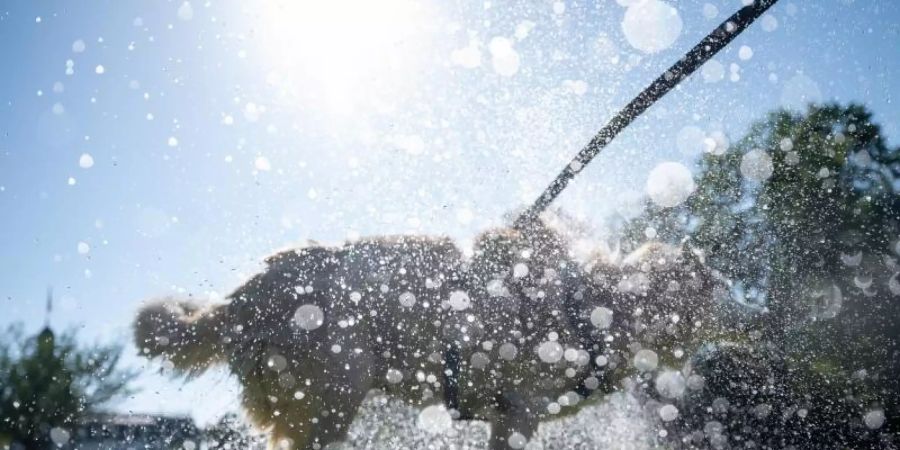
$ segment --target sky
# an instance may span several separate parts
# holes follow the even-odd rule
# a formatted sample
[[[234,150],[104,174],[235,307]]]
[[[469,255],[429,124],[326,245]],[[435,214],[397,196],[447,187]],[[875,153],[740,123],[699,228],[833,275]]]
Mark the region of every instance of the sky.
[[[331,244],[359,236],[402,233],[450,235],[465,244],[482,229],[504,224],[504,216],[527,205],[612,114],[742,4],[742,0],[647,0],[410,2],[405,0],[308,2],[88,1],[83,2],[7,0],[0,5],[0,163],[0,326],[21,321],[34,332],[44,323],[44,290],[53,285],[55,299],[51,322],[56,328],[77,328],[85,342],[119,342],[126,346],[125,364],[141,370],[140,392],[112,405],[115,410],[192,415],[203,424],[236,407],[237,384],[220,370],[187,383],[159,373],[159,365],[136,357],[128,325],[142,301],[167,295],[219,301],[257,270],[266,254],[310,240]],[[726,146],[769,110],[821,101],[858,102],[872,109],[891,146],[900,143],[900,3],[890,0],[781,0],[769,13],[627,129],[571,184],[556,206],[594,226],[598,240],[610,239],[609,221],[633,216],[645,195],[648,174],[662,163],[675,162],[691,169],[709,141]]]

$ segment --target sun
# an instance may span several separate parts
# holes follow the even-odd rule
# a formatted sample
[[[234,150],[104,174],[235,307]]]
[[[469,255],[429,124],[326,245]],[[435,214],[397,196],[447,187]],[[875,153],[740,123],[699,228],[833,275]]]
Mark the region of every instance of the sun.
[[[426,3],[409,0],[325,0],[321,1],[295,0],[272,0],[262,2],[256,31],[266,65],[271,69],[268,80],[308,99],[322,101],[328,108],[339,111],[354,108],[363,98],[386,90],[398,89],[408,82],[427,45],[429,25],[433,12]]]

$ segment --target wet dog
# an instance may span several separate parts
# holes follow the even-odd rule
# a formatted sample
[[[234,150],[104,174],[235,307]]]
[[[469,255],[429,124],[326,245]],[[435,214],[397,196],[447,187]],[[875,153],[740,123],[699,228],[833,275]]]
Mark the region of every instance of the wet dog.
[[[448,238],[396,237],[364,239],[338,247],[313,246],[279,253],[266,260],[267,268],[233,292],[225,304],[203,306],[172,300],[153,301],[140,311],[135,323],[135,342],[145,356],[163,358],[178,372],[194,375],[215,364],[226,364],[243,386],[242,405],[253,422],[270,432],[270,448],[320,448],[343,439],[360,403],[371,389],[380,389],[424,409],[418,425],[438,431],[453,418],[487,420],[491,425],[491,448],[526,448],[539,422],[569,411],[593,391],[609,387],[628,372],[638,335],[676,335],[679,322],[663,309],[640,306],[679,298],[691,286],[690,296],[705,296],[703,274],[669,267],[680,263],[680,254],[659,255],[661,247],[636,253],[619,264],[595,263],[585,269],[574,260],[564,239],[541,224],[523,231],[500,229],[484,233],[475,241],[473,257],[466,259]]]

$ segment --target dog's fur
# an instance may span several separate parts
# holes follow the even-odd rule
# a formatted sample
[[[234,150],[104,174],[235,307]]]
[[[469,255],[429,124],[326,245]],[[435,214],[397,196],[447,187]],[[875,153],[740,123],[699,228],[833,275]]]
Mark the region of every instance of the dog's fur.
[[[228,303],[203,308],[172,300],[152,302],[140,311],[135,323],[135,341],[146,357],[164,357],[177,371],[191,375],[219,363],[227,364],[243,385],[243,406],[254,423],[270,431],[270,448],[318,448],[343,439],[361,401],[371,389],[380,389],[421,407],[441,402],[445,395],[445,351],[453,345],[460,358],[458,415],[490,421],[492,448],[507,448],[514,432],[530,439],[540,420],[551,418],[549,403],[576,404],[580,398],[572,392],[592,373],[591,356],[605,352],[612,364],[606,380],[591,379],[587,384],[594,388],[627,372],[629,355],[642,335],[646,343],[659,344],[667,338],[685,339],[681,330],[696,331],[694,313],[707,300],[710,283],[697,259],[664,245],[646,246],[617,264],[597,261],[583,268],[571,258],[567,244],[559,235],[539,224],[523,232],[503,228],[482,234],[475,242],[473,258],[465,259],[450,239],[407,237],[365,239],[339,247],[314,246],[280,253],[267,259],[267,269],[230,294]],[[321,326],[308,330],[298,326],[294,316],[301,305],[315,305],[325,314]],[[590,313],[599,305],[614,310],[614,327],[602,330],[590,326]],[[673,325],[672,314],[682,315]]]
[[[687,358],[704,340],[721,332],[714,310],[720,306],[713,295],[717,284],[711,270],[704,265],[703,256],[686,246],[680,247],[658,242],[650,242],[638,248],[619,261],[612,261],[602,254],[586,265],[596,294],[616,315],[611,332],[619,342],[607,349],[608,366],[606,375],[617,380],[628,375],[629,358],[644,347],[653,349],[659,358],[660,364],[671,368],[682,368]]]

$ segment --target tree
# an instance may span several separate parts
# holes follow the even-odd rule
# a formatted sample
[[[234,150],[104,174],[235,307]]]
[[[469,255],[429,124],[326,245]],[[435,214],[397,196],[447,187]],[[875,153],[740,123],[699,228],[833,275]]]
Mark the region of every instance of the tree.
[[[111,400],[131,392],[128,385],[137,373],[118,368],[122,347],[115,345],[98,345],[79,348],[74,330],[57,337],[48,326],[35,336],[24,338],[21,324],[10,326],[0,338],[0,445],[13,448],[44,449],[63,444],[69,438],[72,428],[84,415],[92,413]]]
[[[900,291],[898,258],[900,231],[900,148],[889,148],[870,112],[860,105],[810,106],[804,113],[778,110],[751,126],[749,132],[721,155],[707,154],[700,160],[695,193],[683,204],[674,208],[648,207],[644,215],[629,224],[624,232],[630,240],[643,240],[645,230],[650,226],[658,239],[686,243],[703,250],[708,264],[732,281],[731,296],[760,313],[730,336],[765,353],[757,358],[784,369],[779,376],[771,376],[784,382],[777,399],[817,399],[820,416],[842,420],[855,430],[900,433],[900,384],[896,375],[900,369]],[[740,358],[720,354],[714,357],[737,365]],[[725,386],[736,381],[717,373]]]
[[[854,288],[853,278],[858,274],[884,275],[884,257],[894,257],[900,211],[895,185],[900,169],[900,151],[886,147],[878,125],[871,122],[871,114],[862,106],[827,105],[822,107],[813,106],[803,115],[779,110],[751,128],[750,133],[722,156],[707,155],[702,162],[698,193],[692,197],[688,207],[699,222],[691,237],[708,249],[711,261],[723,271],[755,288],[779,327],[795,325],[807,318],[832,318],[841,307],[838,296]],[[888,279],[882,279],[881,287],[886,289]]]

